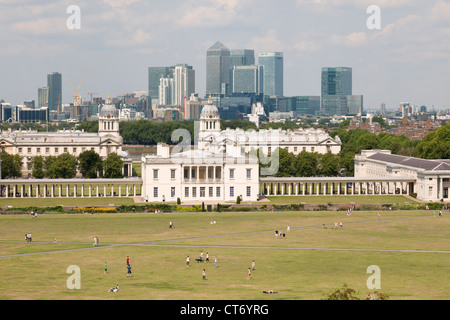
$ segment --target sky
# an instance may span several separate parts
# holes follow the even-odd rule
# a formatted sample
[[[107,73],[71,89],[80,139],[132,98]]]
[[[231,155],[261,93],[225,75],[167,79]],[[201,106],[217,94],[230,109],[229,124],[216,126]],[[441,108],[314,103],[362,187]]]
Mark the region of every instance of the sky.
[[[61,72],[63,79],[63,103],[73,102],[73,87],[78,88],[82,98],[114,96],[138,90],[148,90],[147,68],[185,63],[192,65],[196,72],[196,91],[203,97],[206,86],[206,50],[218,40],[230,49],[254,49],[256,55],[261,52],[284,52],[284,96],[321,95],[321,67],[353,67],[353,95],[364,95],[364,109],[378,109],[383,102],[390,109],[397,108],[400,102],[409,102],[413,105],[439,109],[450,109],[450,1],[438,0],[187,0],[144,1],[140,0],[0,0],[0,98],[14,105],[33,100],[37,102],[38,88],[46,86],[48,73]],[[71,4],[80,8],[80,29],[67,28],[67,20],[72,23],[73,11],[66,12]],[[367,21],[373,18],[374,11],[366,11],[370,5],[378,5],[380,29],[368,28]]]

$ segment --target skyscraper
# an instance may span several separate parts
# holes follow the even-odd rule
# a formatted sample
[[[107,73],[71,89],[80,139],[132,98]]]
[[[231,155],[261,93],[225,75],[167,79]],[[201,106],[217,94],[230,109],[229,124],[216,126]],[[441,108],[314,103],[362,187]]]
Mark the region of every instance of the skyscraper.
[[[283,96],[283,72],[284,66],[283,57],[283,53],[279,52],[274,52],[270,53],[260,53],[258,56],[258,64],[263,66],[264,78],[264,95],[273,96]]]
[[[49,111],[53,111],[51,110],[57,111],[62,105],[61,100],[62,102],[62,76],[59,72],[54,72],[47,75],[48,97],[48,105]]]
[[[321,94],[322,96],[329,95],[352,95],[352,68],[345,67],[341,67],[331,68],[327,67],[322,69],[322,79]]]
[[[156,102],[159,101],[160,95],[159,97],[159,93],[160,79],[163,78],[172,77],[173,75],[173,67],[149,67],[148,70],[148,94],[150,98],[150,101]]]
[[[264,76],[263,67],[259,65],[251,65],[249,66],[234,66],[232,72],[232,80],[231,82],[233,86],[231,91],[234,93],[252,93],[259,94],[263,92],[263,78]]]
[[[233,49],[235,50],[231,50],[230,57],[230,68],[232,68],[235,66],[244,66],[255,65],[255,55],[254,50],[244,49]]]
[[[220,42],[217,42],[207,50],[206,67],[206,90],[207,94],[219,94],[226,90],[230,83],[230,50]]]
[[[346,67],[323,67],[321,75],[321,106],[320,111],[322,115],[350,115],[363,113],[363,96],[352,96],[352,68]]]
[[[187,64],[179,64],[174,67],[173,76],[174,80],[173,85],[174,94],[173,95],[174,99],[172,102],[172,104],[184,106],[186,100],[190,97],[192,93],[195,93],[195,71],[192,66],[188,66]]]
[[[229,86],[230,90],[228,91],[234,92],[233,77],[234,67],[247,66],[255,65],[255,55],[254,50],[246,49],[232,49],[230,55],[230,82]],[[262,90],[264,88],[261,88],[261,92]]]
[[[38,108],[47,107],[48,105],[48,87],[41,87],[43,88],[38,88]]]

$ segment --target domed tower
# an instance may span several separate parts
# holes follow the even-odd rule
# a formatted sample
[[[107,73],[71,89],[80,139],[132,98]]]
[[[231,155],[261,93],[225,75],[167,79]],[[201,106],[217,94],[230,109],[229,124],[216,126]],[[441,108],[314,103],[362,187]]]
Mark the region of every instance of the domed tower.
[[[217,140],[221,132],[220,123],[220,117],[218,108],[209,101],[203,108],[200,117],[199,142],[198,147],[203,150],[215,151],[210,148]]]
[[[120,137],[119,128],[119,112],[116,108],[111,102],[109,94],[106,103],[102,107],[99,116],[99,135],[102,137],[107,135],[112,136]]]

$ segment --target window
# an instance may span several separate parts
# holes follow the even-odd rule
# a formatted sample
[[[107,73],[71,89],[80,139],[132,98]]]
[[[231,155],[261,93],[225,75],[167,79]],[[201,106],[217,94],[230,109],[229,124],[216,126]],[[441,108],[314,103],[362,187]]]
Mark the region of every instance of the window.
[[[220,192],[221,194],[220,190],[220,187],[216,187],[216,197],[220,197]]]
[[[311,150],[311,152],[314,152],[315,151],[315,147],[312,147]]]
[[[192,196],[193,198],[197,197],[197,192],[196,194],[197,189],[198,188],[194,187],[192,189]]]
[[[38,147],[37,149],[37,153],[40,153],[40,148]]]
[[[55,148],[55,153],[58,153],[58,148]]]
[[[48,153],[50,152],[50,148],[46,147],[48,148],[45,148],[45,152]]]
[[[158,187],[154,187],[153,194],[154,198],[157,198],[158,196]]]
[[[27,148],[27,152],[30,153],[31,153],[31,148]]]
[[[172,198],[175,197],[175,192],[176,194],[175,190],[175,187],[171,187],[171,196]]]
[[[234,187],[232,186],[230,186],[230,197],[234,197]]]
[[[64,149],[64,153],[67,153],[68,152],[68,148],[66,146]]]
[[[247,169],[246,171],[246,175],[247,179],[251,179],[251,169]]]
[[[234,179],[234,177],[235,169],[230,169],[230,179]]]
[[[158,169],[153,169],[153,179],[158,179],[159,171]]]
[[[18,152],[21,153],[22,152],[22,148],[18,148]]]
[[[214,197],[214,188],[213,187],[209,187],[209,196],[210,198]]]
[[[433,191],[433,187],[431,186],[429,186],[429,196],[432,196]]]
[[[175,174],[176,170],[175,169],[171,169],[171,179],[175,179]]]
[[[297,152],[297,147],[294,147],[294,152]]]
[[[302,151],[306,151],[306,147],[304,147],[303,146]]]
[[[205,191],[206,193],[206,188],[204,187],[200,187],[200,196],[201,198],[206,196]]]
[[[248,186],[246,188],[246,195],[247,197],[251,197],[251,188],[252,187]]]
[[[188,198],[189,198],[189,187],[185,187],[185,197]]]

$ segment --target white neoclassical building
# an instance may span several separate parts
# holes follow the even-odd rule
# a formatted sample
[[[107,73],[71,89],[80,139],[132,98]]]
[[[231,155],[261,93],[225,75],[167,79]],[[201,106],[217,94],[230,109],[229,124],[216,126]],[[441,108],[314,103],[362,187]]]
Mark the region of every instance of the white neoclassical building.
[[[410,193],[417,193],[417,200],[426,201],[449,201],[450,175],[450,160],[430,160],[398,155],[393,155],[390,150],[363,150],[360,155],[355,156],[355,178],[383,178],[387,177],[400,179],[411,178],[416,182],[409,182],[408,188]]]
[[[13,155],[17,154],[21,156],[23,161],[22,174],[23,177],[31,177],[32,170],[31,165],[32,158],[36,156],[57,156],[64,153],[68,153],[75,156],[79,156],[83,152],[89,150],[93,150],[97,153],[104,159],[111,153],[116,153],[121,156],[124,163],[123,172],[125,176],[132,176],[132,161],[124,150],[122,150],[123,140],[119,132],[119,113],[108,97],[105,105],[103,106],[99,115],[99,128],[97,133],[90,133],[79,130],[62,130],[55,132],[19,131],[4,131],[0,133],[0,151],[4,151]]]
[[[310,152],[316,152],[322,154],[329,152],[336,154],[340,152],[342,143],[337,135],[334,140],[328,133],[322,129],[306,128],[308,129],[283,130],[280,128],[276,129],[244,130],[240,128],[234,129],[227,128],[221,131],[220,124],[220,119],[211,118],[200,123],[199,144],[200,148],[207,150],[212,147],[219,147],[225,144],[235,144],[240,146],[243,152],[249,152],[259,150],[265,154],[268,154],[278,148],[284,149],[289,152],[297,155],[303,151]]]
[[[157,147],[157,155],[146,155],[142,157],[142,195],[147,202],[159,202],[164,201],[175,202],[179,199],[183,202],[211,202],[236,201],[238,195],[244,201],[257,201],[259,194],[259,165],[257,157],[243,153],[241,148],[232,143],[228,143],[217,145],[205,145],[202,138],[220,132],[220,121],[218,109],[210,103],[203,108],[200,119],[199,143],[195,149],[188,147],[182,150],[175,150],[171,152],[169,146],[160,143]]]

